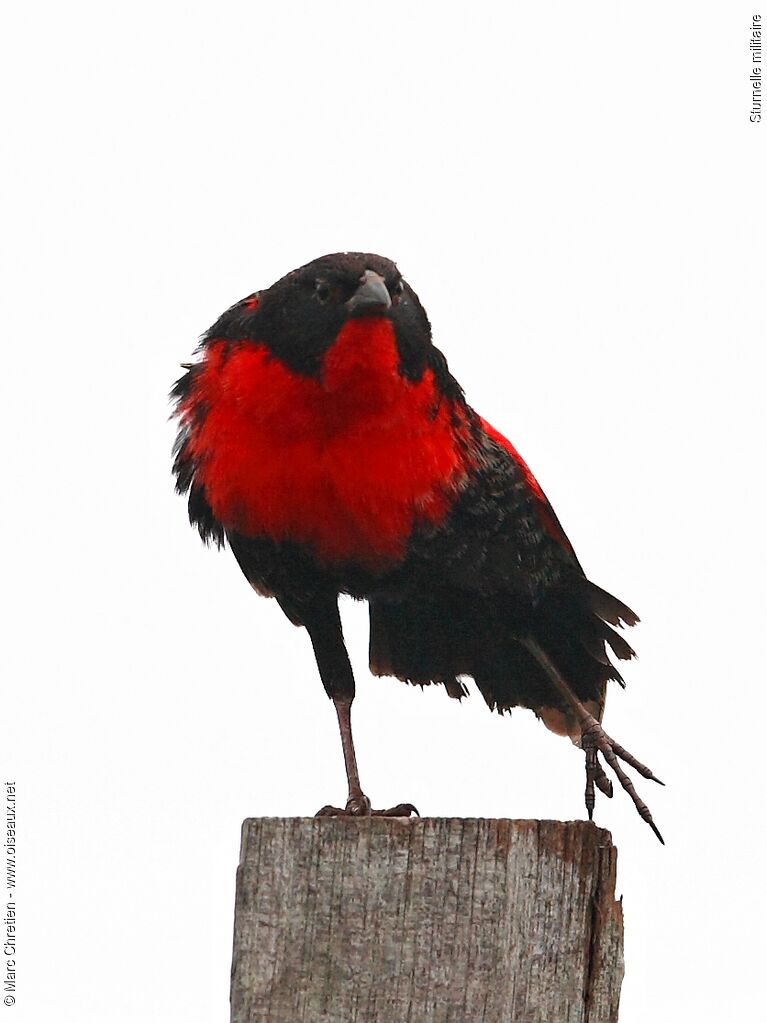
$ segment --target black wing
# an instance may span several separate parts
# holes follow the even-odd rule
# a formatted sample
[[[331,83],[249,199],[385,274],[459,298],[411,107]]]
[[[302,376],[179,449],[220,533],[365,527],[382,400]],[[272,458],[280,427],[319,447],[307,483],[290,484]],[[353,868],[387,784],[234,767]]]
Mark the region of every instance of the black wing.
[[[414,535],[405,564],[370,601],[371,629],[371,668],[375,674],[392,674],[414,684],[442,683],[456,697],[464,692],[459,676],[472,676],[490,707],[502,712],[518,704],[539,711],[548,707],[569,713],[524,641],[532,637],[544,649],[581,700],[602,706],[606,681],[622,679],[606,654],[605,642],[620,659],[633,656],[632,648],[611,626],[637,622],[637,617],[626,605],[588,581],[548,502],[536,486],[531,486],[529,471],[503,445],[479,429],[480,460],[448,516],[439,527]]]

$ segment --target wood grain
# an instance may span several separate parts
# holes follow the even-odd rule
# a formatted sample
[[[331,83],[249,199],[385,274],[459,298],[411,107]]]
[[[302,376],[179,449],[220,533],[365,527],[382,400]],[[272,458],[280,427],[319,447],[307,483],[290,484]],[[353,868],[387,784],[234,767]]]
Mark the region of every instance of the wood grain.
[[[233,1023],[513,1023],[615,1023],[623,971],[621,906],[614,897],[616,854],[609,833],[587,822],[523,821],[472,819],[423,819],[265,818],[244,821],[237,882],[231,1000]]]

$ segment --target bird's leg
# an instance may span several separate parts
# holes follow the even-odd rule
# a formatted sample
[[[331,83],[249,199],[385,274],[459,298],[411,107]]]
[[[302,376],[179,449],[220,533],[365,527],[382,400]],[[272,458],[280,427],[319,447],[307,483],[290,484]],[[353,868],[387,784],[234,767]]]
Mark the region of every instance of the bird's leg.
[[[587,781],[585,798],[588,815],[592,818],[594,803],[594,784],[607,795],[612,795],[612,787],[598,761],[598,753],[602,753],[605,759],[616,775],[625,791],[629,794],[639,814],[651,828],[660,841],[664,843],[662,836],[655,824],[649,809],[638,795],[632,782],[618,761],[622,760],[637,771],[640,775],[659,784],[663,784],[652,771],[616,742],[606,733],[602,726],[577,697],[549,657],[535,640],[527,639],[526,644],[545,671],[560,696],[570,708],[579,724],[582,736],[581,745],[585,752]]]
[[[303,615],[305,625],[309,632],[322,682],[336,709],[347,777],[349,798],[344,809],[325,805],[316,816],[409,816],[417,811],[412,804],[400,804],[387,810],[372,811],[370,801],[361,788],[351,726],[351,707],[355,692],[355,683],[342,632],[336,596],[331,601],[317,602],[311,613]]]
[[[346,806],[346,810],[354,815],[366,815],[371,813],[371,802],[361,789],[351,726],[351,706],[354,698],[338,697],[333,697],[333,701],[337,714],[348,784],[349,797]]]
[[[337,815],[341,813],[356,816],[380,816],[395,817],[408,816],[419,813],[412,804],[401,804],[385,810],[372,810],[370,800],[361,789],[351,726],[351,705],[354,698],[342,698],[334,697],[333,699],[338,719],[348,783],[349,797],[344,812],[332,807],[324,807],[317,815]]]

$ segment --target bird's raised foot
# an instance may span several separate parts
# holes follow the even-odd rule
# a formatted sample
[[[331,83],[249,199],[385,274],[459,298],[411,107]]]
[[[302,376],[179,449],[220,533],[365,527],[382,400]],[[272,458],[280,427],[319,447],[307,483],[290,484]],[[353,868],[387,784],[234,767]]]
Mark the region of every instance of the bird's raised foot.
[[[380,810],[371,809],[370,799],[364,796],[351,798],[347,803],[345,808],[341,808],[327,805],[320,809],[314,816],[332,816],[336,817],[340,816],[363,817],[373,816],[392,817],[410,817],[411,815],[420,816],[419,812],[413,804],[407,803],[402,803],[388,809]]]
[[[637,771],[640,775],[659,784],[663,784],[652,771],[611,738],[594,717],[586,713],[584,716],[581,746],[584,750],[586,759],[586,780],[585,801],[589,819],[592,819],[595,800],[595,785],[608,797],[612,796],[612,785],[598,760],[598,754],[601,753],[618,778],[623,788],[630,796],[640,816],[651,828],[661,843],[665,844],[663,837],[654,822],[649,809],[639,797],[631,780],[620,765],[619,760],[622,760]]]

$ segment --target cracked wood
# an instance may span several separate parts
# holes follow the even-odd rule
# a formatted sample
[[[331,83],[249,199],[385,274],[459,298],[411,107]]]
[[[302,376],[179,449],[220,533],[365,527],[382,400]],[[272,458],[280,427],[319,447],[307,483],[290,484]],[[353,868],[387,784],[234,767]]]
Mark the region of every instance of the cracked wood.
[[[233,1023],[545,1023],[615,1023],[623,971],[621,906],[614,898],[616,855],[609,833],[587,822],[436,819],[263,818],[244,821],[237,882],[231,998]]]

